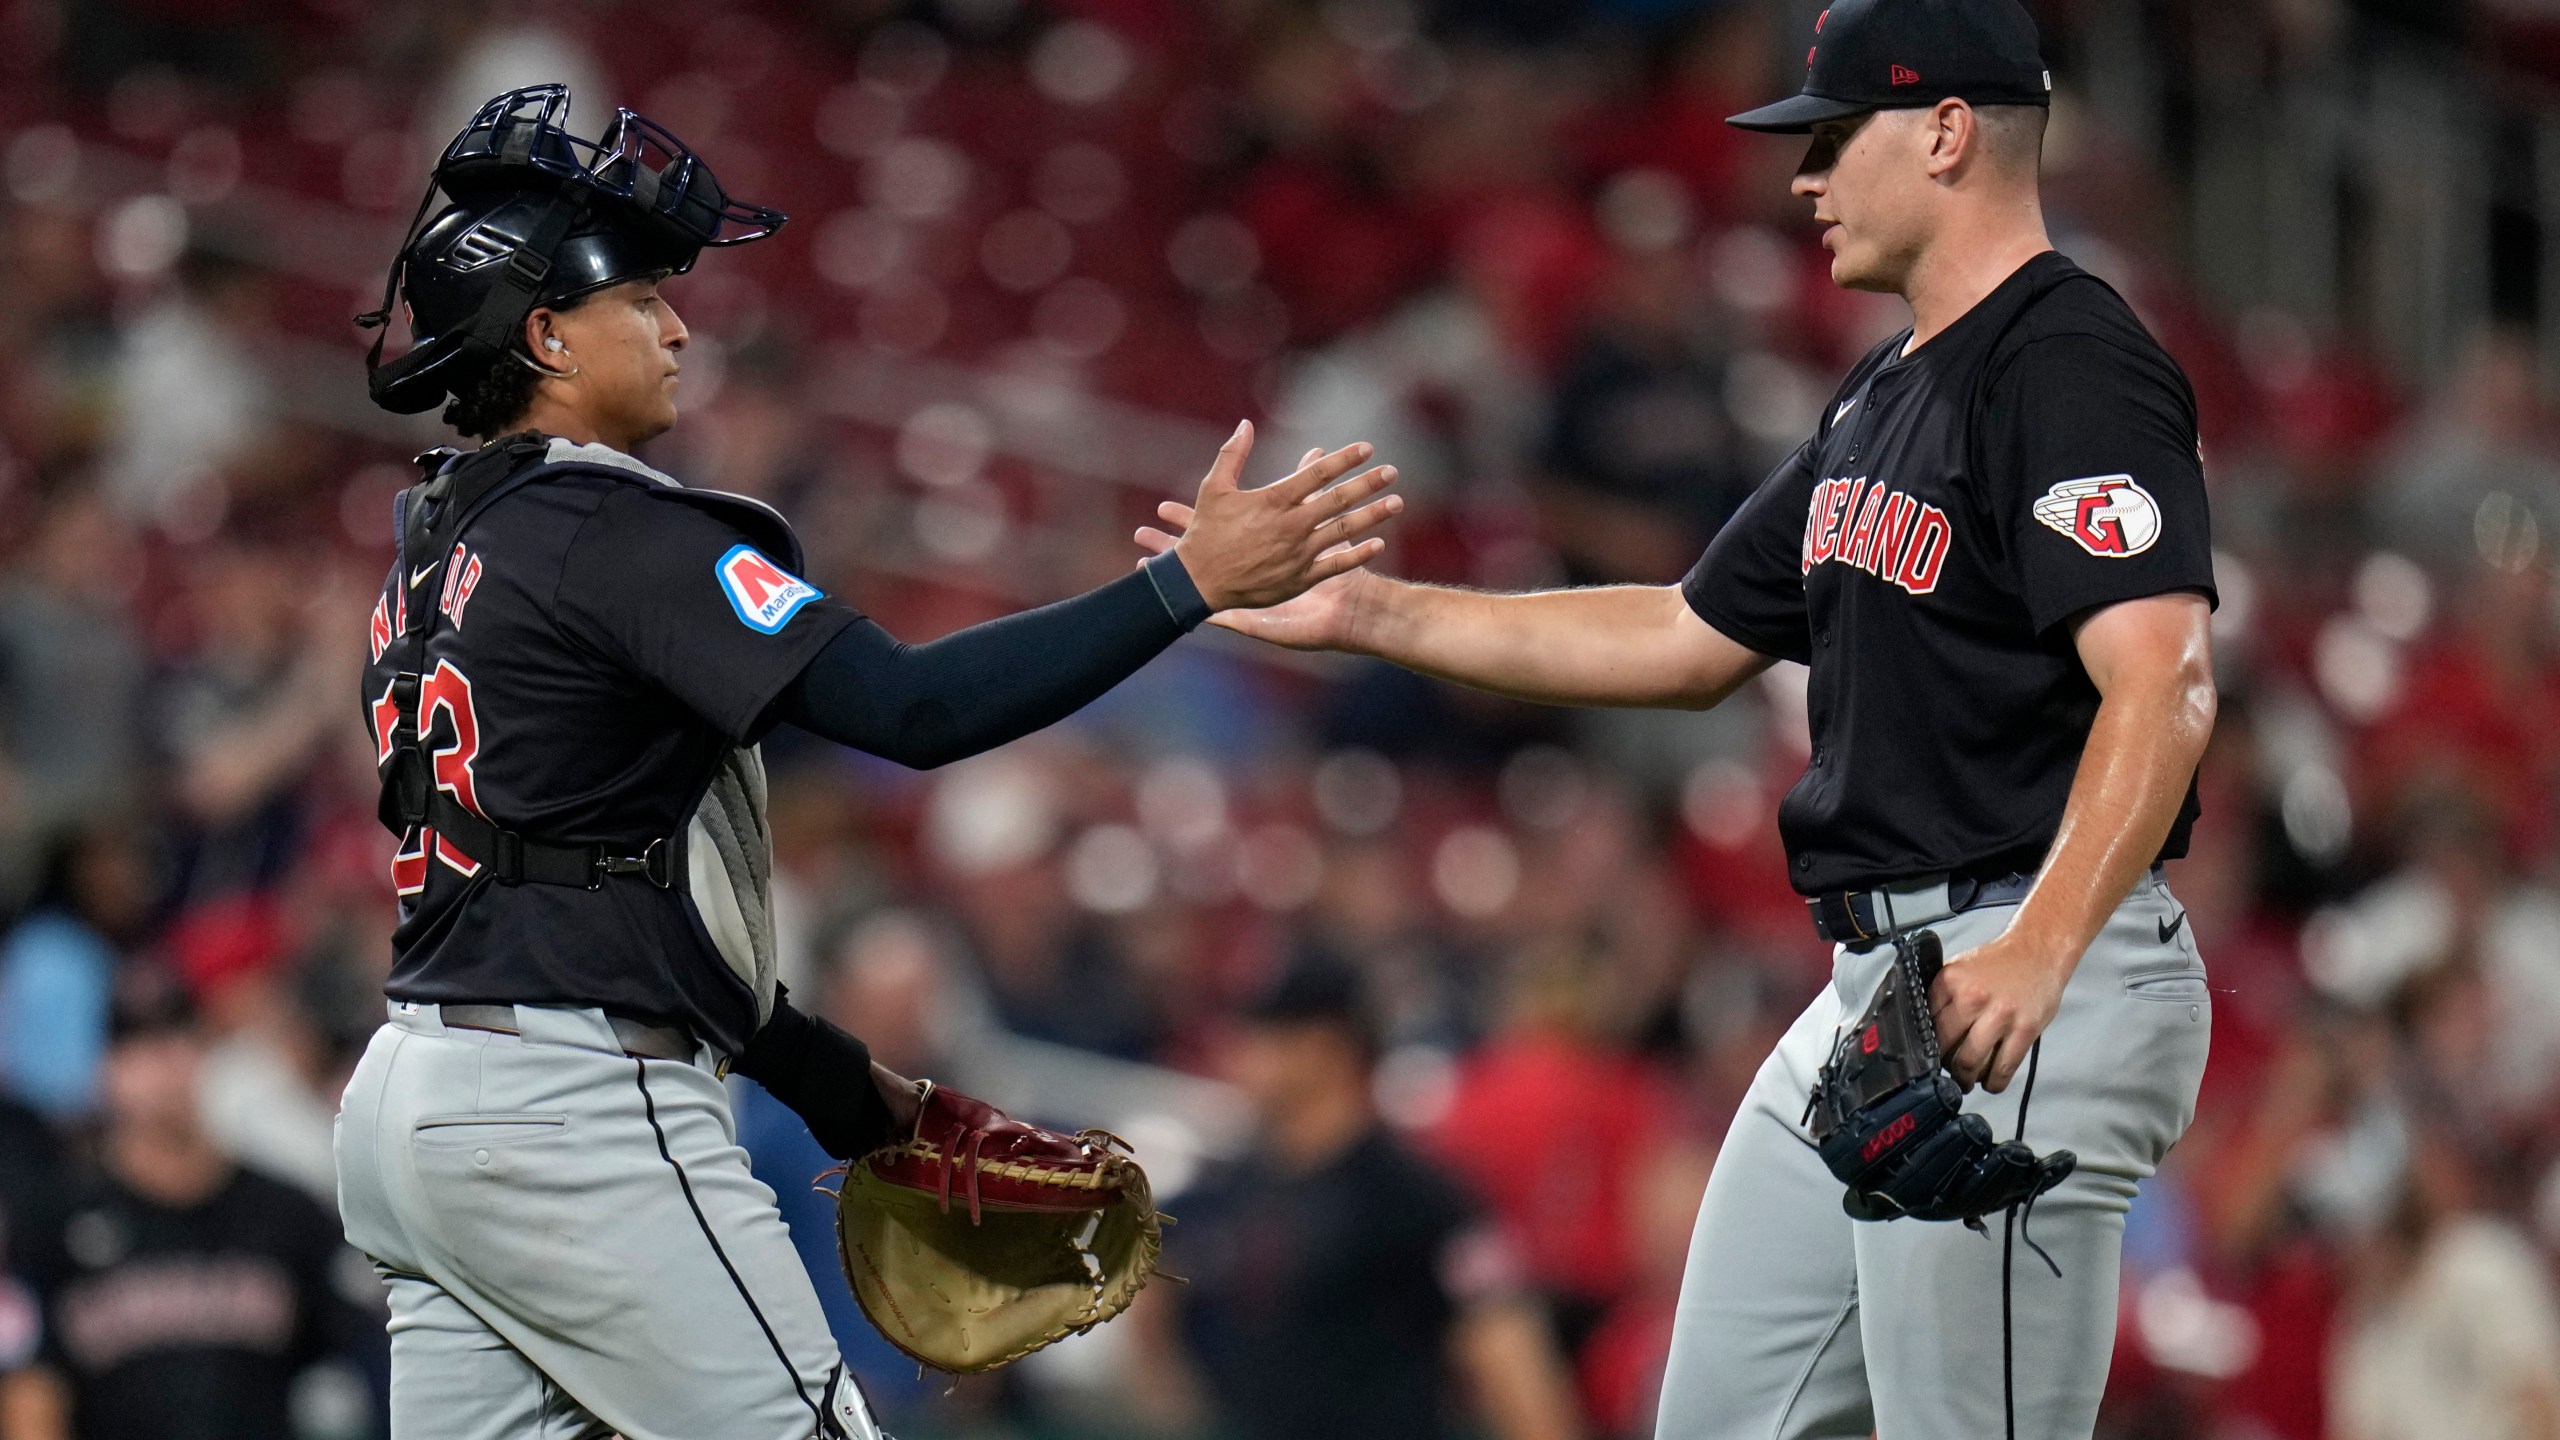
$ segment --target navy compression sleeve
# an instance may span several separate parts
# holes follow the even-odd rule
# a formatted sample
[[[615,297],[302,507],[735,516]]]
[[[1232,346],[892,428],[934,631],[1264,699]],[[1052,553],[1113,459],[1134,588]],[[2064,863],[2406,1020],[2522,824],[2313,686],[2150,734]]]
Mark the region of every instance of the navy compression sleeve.
[[[863,1156],[895,1139],[896,1120],[873,1078],[872,1062],[867,1046],[823,1017],[805,1014],[791,1004],[787,986],[778,985],[770,1018],[733,1062],[735,1071],[759,1082],[803,1119],[823,1150],[841,1161]]]
[[[981,624],[925,644],[901,643],[868,618],[857,619],[822,650],[775,702],[775,718],[829,739],[916,768],[930,768],[984,752],[1055,723],[1099,697],[1208,617],[1209,609],[1179,561],[1169,553],[1151,559],[1136,572],[1071,599]]]

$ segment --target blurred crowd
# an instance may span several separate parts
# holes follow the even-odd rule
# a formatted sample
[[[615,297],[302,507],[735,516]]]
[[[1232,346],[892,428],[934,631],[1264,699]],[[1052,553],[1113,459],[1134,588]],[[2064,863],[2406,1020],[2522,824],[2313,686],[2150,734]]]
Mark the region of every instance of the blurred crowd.
[[[0,1438],[375,1435],[385,1373],[379,1285],[336,1237],[329,1133],[339,1085],[380,1014],[392,902],[354,676],[406,455],[439,439],[365,406],[357,331],[435,146],[490,92],[569,78],[588,134],[622,102],[710,155],[729,189],[797,216],[772,243],[707,259],[667,293],[693,326],[681,424],[648,458],[688,481],[768,497],[798,521],[821,583],[916,639],[1109,578],[1154,499],[1188,487],[1238,413],[1264,421],[1263,475],[1313,442],[1368,438],[1408,477],[1391,569],[1493,587],[1673,578],[1814,417],[1846,363],[1904,322],[1899,303],[1835,291],[1785,184],[1797,151],[1719,122],[1794,83],[1791,44],[1814,7],[1758,0],[829,0],[819,4],[17,0],[0,8]],[[1786,883],[1771,816],[1806,759],[1800,670],[1706,715],[1570,714],[1500,702],[1364,663],[1288,659],[1206,631],[1056,732],[926,775],[784,733],[768,744],[786,978],[901,1072],[937,1075],[1036,1119],[1120,1129],[1154,1166],[1176,1273],[1122,1321],[985,1381],[925,1379],[868,1330],[837,1279],[818,1150],[789,1112],[737,1081],[742,1136],[777,1193],[875,1404],[914,1437],[1647,1436],[1689,1225],[1729,1109],[1829,962]],[[2206,305],[2177,250],[2178,167],[2107,131],[2072,60],[2109,5],[2035,3],[2059,81],[2047,195],[2059,245],[2126,293],[2195,380],[2216,510],[2221,709],[2192,856],[2171,869],[2214,977],[2214,1051],[2198,1122],[2131,1215],[2109,1440],[2500,1440],[2560,1436],[2560,725],[2560,416],[2528,335],[2487,326],[2449,375],[2397,376],[2324,318]],[[2560,50],[2548,4],[2214,3],[2272,26],[2424,31],[2441,65],[2526,71]],[[2189,5],[2143,6],[2173,71]]]

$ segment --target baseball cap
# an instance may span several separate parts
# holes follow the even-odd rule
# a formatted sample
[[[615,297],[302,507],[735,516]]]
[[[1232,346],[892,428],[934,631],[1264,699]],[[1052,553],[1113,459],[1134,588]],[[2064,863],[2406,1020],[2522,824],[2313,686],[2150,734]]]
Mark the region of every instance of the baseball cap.
[[[1953,97],[1979,105],[2049,105],[2051,80],[2041,56],[2036,25],[2017,0],[1839,0],[1818,17],[1801,93],[1727,119],[1735,127],[1771,133],[1808,133],[1815,124],[1884,109],[1925,107]]]
[[[1347,958],[1319,948],[1309,948],[1291,956],[1279,974],[1243,1006],[1242,1018],[1250,1025],[1265,1027],[1330,1025],[1350,1032],[1365,1043],[1374,1044],[1377,1026],[1373,1003],[1364,974]]]

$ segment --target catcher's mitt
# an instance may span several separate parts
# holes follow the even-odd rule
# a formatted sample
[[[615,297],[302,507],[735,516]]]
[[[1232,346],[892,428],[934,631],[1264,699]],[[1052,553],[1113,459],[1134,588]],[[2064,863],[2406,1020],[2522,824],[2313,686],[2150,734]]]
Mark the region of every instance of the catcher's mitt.
[[[925,1365],[955,1373],[983,1373],[1125,1311],[1157,1266],[1163,1218],[1154,1210],[1147,1178],[1118,1138],[1094,1129],[1071,1137],[1014,1121],[989,1105],[926,1082],[913,1137],[851,1162],[837,1195],[839,1253],[851,1287],[867,1317],[900,1350]]]
[[[1847,1187],[1843,1208],[1856,1220],[1958,1220],[1979,1231],[1982,1216],[2034,1200],[2060,1183],[2076,1167],[2076,1155],[2065,1149],[2040,1158],[2020,1141],[1997,1142],[1983,1117],[1962,1113],[1960,1088],[1944,1070],[1929,990],[1944,961],[1938,936],[1925,931],[1894,941],[1895,961],[1857,1024],[1841,1036],[1813,1089],[1807,1111],[1812,1137],[1825,1164]]]

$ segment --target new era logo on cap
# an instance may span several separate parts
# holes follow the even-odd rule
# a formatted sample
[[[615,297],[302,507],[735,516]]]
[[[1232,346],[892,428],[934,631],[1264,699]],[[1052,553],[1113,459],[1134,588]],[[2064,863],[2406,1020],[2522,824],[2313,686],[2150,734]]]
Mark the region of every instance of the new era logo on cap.
[[[727,551],[715,565],[715,575],[740,621],[761,634],[777,634],[800,608],[824,595],[818,588],[784,570],[749,545],[739,544]]]
[[[1801,94],[1732,118],[1731,124],[1762,131],[1804,133],[1816,125],[1881,109],[1925,106],[1953,97],[1978,105],[2045,105],[2051,88],[2033,21],[2020,0],[1836,0],[1817,18]]]

